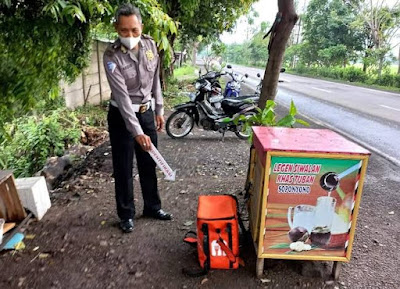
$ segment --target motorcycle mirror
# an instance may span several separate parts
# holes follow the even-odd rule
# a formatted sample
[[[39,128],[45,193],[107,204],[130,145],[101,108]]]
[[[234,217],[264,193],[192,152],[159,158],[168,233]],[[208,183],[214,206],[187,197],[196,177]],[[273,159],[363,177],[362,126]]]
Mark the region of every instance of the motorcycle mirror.
[[[261,77],[260,73],[257,73],[257,77]]]
[[[227,66],[228,69],[231,69],[232,67],[229,63]]]
[[[245,77],[248,78],[248,74],[246,72]]]
[[[283,73],[287,70],[285,68],[281,68],[280,71],[282,73]]]

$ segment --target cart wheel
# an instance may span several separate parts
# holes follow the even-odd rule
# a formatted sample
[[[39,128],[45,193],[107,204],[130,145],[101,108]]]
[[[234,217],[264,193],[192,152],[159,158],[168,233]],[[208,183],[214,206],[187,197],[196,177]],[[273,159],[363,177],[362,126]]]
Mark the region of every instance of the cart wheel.
[[[257,258],[256,269],[256,276],[257,278],[261,278],[263,274],[264,268],[264,258]]]
[[[332,270],[332,277],[335,279],[333,280],[338,280],[339,278],[340,271],[342,266],[342,262],[334,261],[334,262]]]

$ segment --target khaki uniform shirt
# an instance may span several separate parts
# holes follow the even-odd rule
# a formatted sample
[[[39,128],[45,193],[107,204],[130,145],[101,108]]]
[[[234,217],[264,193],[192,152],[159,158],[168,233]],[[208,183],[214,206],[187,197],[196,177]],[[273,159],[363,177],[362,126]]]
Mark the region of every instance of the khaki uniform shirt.
[[[121,44],[119,39],[109,45],[104,54],[103,60],[107,78],[111,89],[111,99],[115,101],[124,120],[128,131],[135,137],[144,133],[143,132],[132,106],[132,104],[141,104],[149,102],[153,97],[155,100],[155,111],[157,115],[163,115],[163,101],[159,76],[160,62],[155,42],[148,35],[142,35],[139,45],[139,50],[138,57],[131,51]]]

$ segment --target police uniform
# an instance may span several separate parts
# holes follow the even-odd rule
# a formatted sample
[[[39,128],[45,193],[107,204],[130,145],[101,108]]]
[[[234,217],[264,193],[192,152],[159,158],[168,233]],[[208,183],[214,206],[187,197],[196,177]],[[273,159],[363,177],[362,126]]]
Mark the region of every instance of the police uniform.
[[[111,98],[108,116],[109,133],[112,150],[112,157],[114,174],[117,209],[118,216],[122,220],[133,219],[135,212],[133,197],[133,180],[132,171],[134,154],[136,154],[137,163],[144,202],[144,212],[156,211],[161,209],[161,203],[157,188],[156,165],[148,153],[144,151],[134,139],[137,135],[145,134],[149,136],[153,144],[157,147],[157,135],[151,103],[151,99],[155,98],[155,113],[163,116],[163,101],[159,76],[159,58],[155,42],[148,36],[142,35],[139,44],[139,50],[137,54],[123,46],[119,39],[109,45],[104,54],[103,60],[107,77],[111,90]]]

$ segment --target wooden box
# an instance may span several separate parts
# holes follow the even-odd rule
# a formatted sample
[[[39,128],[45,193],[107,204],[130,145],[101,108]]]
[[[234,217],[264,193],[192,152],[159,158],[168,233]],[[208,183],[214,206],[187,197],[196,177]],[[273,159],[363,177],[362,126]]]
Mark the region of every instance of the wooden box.
[[[250,186],[249,211],[250,227],[258,256],[257,276],[262,275],[264,258],[303,260],[348,261],[350,260],[362,190],[370,152],[332,131],[324,129],[305,129],[254,127],[253,149],[248,173]]]

